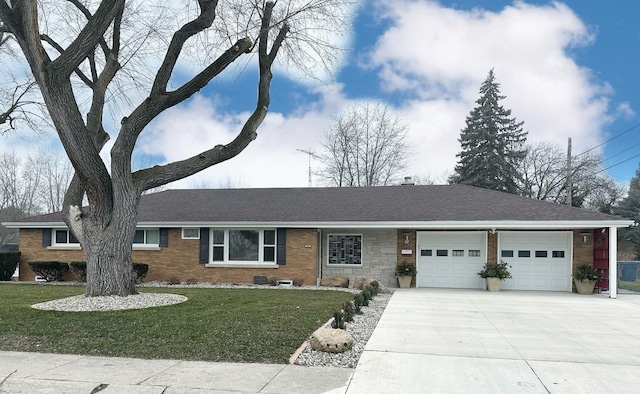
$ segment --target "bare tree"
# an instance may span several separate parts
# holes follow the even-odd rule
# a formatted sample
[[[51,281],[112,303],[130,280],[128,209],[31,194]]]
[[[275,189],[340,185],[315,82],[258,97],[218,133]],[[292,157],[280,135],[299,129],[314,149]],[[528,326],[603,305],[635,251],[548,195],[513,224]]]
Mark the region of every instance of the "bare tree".
[[[199,0],[184,8],[169,8],[174,3],[128,2],[122,0],[46,2],[1,0],[0,5],[0,21],[19,47],[33,75],[61,142],[75,170],[75,174],[64,199],[63,210],[65,221],[81,242],[87,261],[86,296],[115,295],[125,296],[136,293],[132,273],[131,249],[136,227],[136,215],[141,194],[145,191],[181,179],[236,156],[254,139],[269,107],[273,65],[278,56],[291,65],[304,65],[309,58],[320,58],[327,62],[337,57],[336,48],[325,38],[343,26],[347,16],[347,3],[337,0],[278,1],[244,0],[221,2],[214,0]],[[257,97],[254,110],[231,142],[210,147],[188,159],[134,171],[130,164],[136,141],[145,128],[162,112],[188,99],[231,65],[247,55],[257,57]],[[102,124],[109,95],[128,92],[118,89],[118,76],[130,76],[137,71],[131,65],[136,57],[144,60],[148,50],[159,50],[163,55],[149,88],[136,91],[128,102],[137,102],[135,108],[121,119],[117,136],[110,152],[110,170],[99,155],[109,137]],[[169,85],[179,60],[193,53],[200,54],[205,65],[190,79],[174,87]],[[164,24],[179,20],[179,27],[168,37]],[[56,12],[66,24],[55,24],[48,21]],[[85,193],[91,210],[83,211],[81,205]],[[71,33],[52,27],[68,25]],[[162,15],[151,18],[146,16],[158,10]],[[81,88],[89,91],[85,97],[78,93]],[[152,42],[145,39],[157,35],[159,39]],[[192,44],[201,44],[198,51]],[[141,94],[143,100],[134,100]]]
[[[391,108],[385,104],[366,102],[348,108],[346,112],[335,120],[326,134],[322,144],[323,148],[320,157],[323,166],[319,175],[329,184],[340,187],[369,186],[390,185],[398,182],[407,164],[406,158],[409,154],[409,147],[405,140],[407,127],[401,121]]]
[[[520,194],[531,198],[563,204],[567,199],[567,158],[566,153],[559,145],[548,142],[535,143],[527,146],[527,153],[520,167],[521,179],[519,186]],[[620,186],[603,171],[602,160],[598,154],[585,154],[572,157],[572,205],[602,212],[610,212],[612,207],[624,194],[624,189]]]

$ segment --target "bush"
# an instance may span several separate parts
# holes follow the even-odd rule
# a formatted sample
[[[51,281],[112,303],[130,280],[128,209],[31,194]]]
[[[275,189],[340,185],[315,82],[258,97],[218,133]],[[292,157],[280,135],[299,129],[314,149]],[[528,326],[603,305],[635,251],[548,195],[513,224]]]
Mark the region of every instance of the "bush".
[[[147,274],[149,268],[148,264],[142,263],[133,263],[133,277],[136,285],[142,283]]]
[[[190,278],[186,280],[186,284],[189,285],[196,285],[198,282],[199,281],[195,278]]]
[[[572,275],[576,280],[583,281],[596,281],[601,280],[602,276],[599,271],[595,269],[591,266],[587,264],[582,264],[577,267],[576,272]]]
[[[512,277],[508,269],[510,266],[509,264],[501,260],[498,264],[485,263],[481,271],[476,274],[482,278],[493,277],[498,278],[502,280],[507,279]]]
[[[303,279],[298,278],[294,278],[293,281],[293,286],[297,287],[301,287],[303,284],[304,283]]]
[[[44,278],[47,282],[58,281],[62,281],[64,274],[69,271],[69,266],[67,263],[55,261],[44,261],[40,262],[29,262],[28,264],[30,268],[35,274]]]
[[[379,282],[374,280],[370,284],[372,296],[376,297],[379,293]]]
[[[353,304],[350,300],[343,305],[343,309],[344,321],[347,322],[352,322],[354,319],[355,312]]]
[[[354,303],[355,313],[358,314],[362,314],[361,307],[364,303],[364,296],[361,294],[363,293],[359,293],[354,296]]]
[[[86,282],[86,262],[84,261],[74,261],[70,263],[70,270],[75,274],[79,281],[84,282]]]
[[[368,286],[361,292],[361,293],[363,297],[363,301],[362,306],[368,306],[369,304],[369,300],[371,300],[372,296]]]
[[[398,263],[396,267],[395,274],[397,276],[416,276],[417,272],[415,264],[410,263],[404,260],[402,262]]]
[[[167,285],[177,285],[181,284],[181,283],[180,279],[176,276],[171,276],[166,282]]]
[[[271,286],[277,286],[279,278],[274,276],[267,278],[267,284]]]
[[[343,312],[339,311],[335,311],[333,315],[334,320],[333,320],[332,324],[332,328],[337,329],[344,329],[345,327],[345,321]]]
[[[0,281],[11,281],[14,274],[19,263],[21,252],[7,252],[5,253],[0,253]]]

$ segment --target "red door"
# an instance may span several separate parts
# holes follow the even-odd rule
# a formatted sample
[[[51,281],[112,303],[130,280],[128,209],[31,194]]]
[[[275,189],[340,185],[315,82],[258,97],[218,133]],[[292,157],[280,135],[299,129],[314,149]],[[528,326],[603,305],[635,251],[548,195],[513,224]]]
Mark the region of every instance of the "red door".
[[[609,233],[607,228],[593,229],[594,260],[593,267],[601,273],[602,279],[596,283],[596,288],[602,290],[608,290],[609,280]]]

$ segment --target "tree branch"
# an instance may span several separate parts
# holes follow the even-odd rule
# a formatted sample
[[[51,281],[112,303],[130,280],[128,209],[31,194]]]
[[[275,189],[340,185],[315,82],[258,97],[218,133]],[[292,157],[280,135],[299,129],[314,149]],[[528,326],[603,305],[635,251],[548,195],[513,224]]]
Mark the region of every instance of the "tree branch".
[[[268,34],[264,29],[269,27],[272,12],[275,2],[266,2],[261,24],[262,28],[258,46],[259,62],[259,70],[258,97],[255,109],[245,123],[240,132],[232,142],[226,145],[220,145],[199,154],[183,161],[170,163],[164,166],[158,166],[138,171],[134,175],[134,180],[142,192],[194,174],[207,168],[236,156],[246,148],[257,136],[256,131],[266,116],[270,102],[270,85],[272,78],[271,68],[274,60],[289,29],[287,24],[283,25],[270,51],[268,47]],[[251,48],[251,41],[247,38],[238,42],[243,42],[247,49]],[[184,89],[190,83],[183,85]],[[238,47],[239,52],[243,47]],[[237,43],[232,50],[236,48]]]
[[[49,36],[45,34],[41,34],[40,36],[42,40],[49,44],[61,54],[64,52],[64,48],[61,46],[54,40]],[[88,78],[80,69],[79,67],[76,67],[74,71],[78,76],[88,87],[92,87],[93,81]]]
[[[200,14],[196,19],[185,24],[174,34],[165,55],[163,62],[158,71],[151,90],[151,95],[157,95],[164,94],[169,80],[173,72],[174,67],[185,43],[189,38],[201,32],[212,25],[215,18],[215,12],[217,5],[217,0],[210,1],[200,0],[199,5],[201,10]]]
[[[68,75],[86,59],[103,38],[104,34],[116,16],[124,8],[124,0],[104,0],[100,4],[96,12],[81,31],[76,38],[67,48],[64,52],[49,65],[49,70],[54,70],[62,75]]]

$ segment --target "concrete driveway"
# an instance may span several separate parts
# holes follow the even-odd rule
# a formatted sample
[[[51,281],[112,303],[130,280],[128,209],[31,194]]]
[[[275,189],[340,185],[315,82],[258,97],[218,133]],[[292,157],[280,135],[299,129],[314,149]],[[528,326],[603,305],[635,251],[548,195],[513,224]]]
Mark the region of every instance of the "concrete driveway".
[[[348,394],[385,392],[402,393],[640,393],[640,296],[620,295],[618,299],[610,299],[603,295],[586,296],[568,293],[504,291],[496,293],[477,290],[403,289],[396,291],[366,347],[347,390]]]

